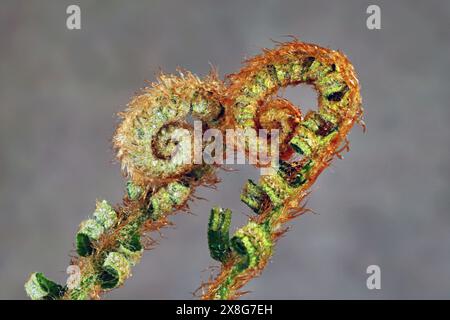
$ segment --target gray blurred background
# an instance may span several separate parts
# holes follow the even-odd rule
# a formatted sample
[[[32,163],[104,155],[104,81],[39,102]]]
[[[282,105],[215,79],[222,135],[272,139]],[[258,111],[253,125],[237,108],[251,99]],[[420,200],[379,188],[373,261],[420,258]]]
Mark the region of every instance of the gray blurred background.
[[[350,135],[351,149],[343,161],[338,160],[317,180],[307,206],[319,214],[308,214],[293,222],[291,231],[279,242],[274,258],[261,276],[245,288],[252,291],[246,298],[300,299],[305,298],[450,298],[450,107],[448,103],[450,72],[450,1],[69,1],[2,1],[0,9],[0,299],[25,299],[23,284],[31,272],[39,271],[63,283],[78,224],[92,213],[97,198],[119,203],[123,193],[123,179],[111,148],[111,137],[118,122],[115,114],[124,108],[129,98],[161,69],[169,73],[181,66],[202,76],[209,72],[209,63],[218,66],[221,76],[239,70],[242,59],[274,45],[271,39],[286,41],[285,35],[294,35],[303,40],[344,51],[355,65],[362,87],[367,133],[356,127]],[[219,172],[223,180],[217,191],[201,189],[197,194],[208,199],[190,204],[195,215],[182,214],[174,217],[176,228],[165,230],[161,245],[145,254],[125,286],[106,295],[105,299],[189,299],[207,273],[200,272],[213,263],[208,254],[206,232],[209,208],[215,204],[234,209],[234,228],[243,224],[250,210],[238,202],[241,187],[248,177],[256,178],[259,172],[250,166],[241,166],[238,173]],[[315,108],[315,93],[308,87],[287,90],[287,97],[306,108]],[[82,30],[69,31],[66,27],[66,7],[70,4],[81,5]],[[368,290],[366,286],[366,267],[372,264],[381,266],[381,290]],[[381,6],[381,30],[367,30],[366,9],[370,3]]]

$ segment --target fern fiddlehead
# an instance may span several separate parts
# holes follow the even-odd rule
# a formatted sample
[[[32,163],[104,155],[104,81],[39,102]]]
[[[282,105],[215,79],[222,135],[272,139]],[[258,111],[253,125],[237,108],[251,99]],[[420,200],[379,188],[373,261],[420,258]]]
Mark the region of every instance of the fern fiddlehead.
[[[185,119],[190,113],[194,117],[202,120],[206,127],[210,124],[220,125],[224,114],[219,98],[223,96],[223,85],[213,73],[202,81],[190,72],[178,76],[161,75],[158,81],[131,100],[126,111],[121,114],[123,120],[117,129],[114,138],[114,145],[125,173],[129,178],[123,203],[115,209],[105,201],[98,202],[93,217],[82,222],[75,240],[78,257],[73,259],[72,264],[79,266],[80,276],[78,283],[70,288],[60,286],[47,279],[40,273],[33,273],[25,286],[28,295],[33,299],[83,299],[98,298],[102,292],[118,287],[131,275],[131,267],[139,261],[144,247],[141,240],[142,235],[159,229],[170,224],[167,218],[169,214],[184,208],[197,186],[204,184],[213,184],[217,182],[214,174],[215,166],[202,163],[195,165],[185,160],[191,156],[191,150],[185,147],[189,142],[191,128]]]
[[[227,129],[280,129],[280,162],[274,166],[272,174],[262,176],[258,184],[249,179],[240,198],[256,213],[247,225],[237,230],[232,238],[228,237],[232,211],[214,208],[211,213],[208,228],[208,242],[212,258],[222,263],[222,270],[215,279],[202,285],[204,299],[228,299],[237,297],[241,294],[239,290],[251,279],[260,273],[272,255],[275,242],[283,232],[283,224],[297,215],[294,211],[320,173],[328,166],[353,125],[362,115],[358,81],[351,65],[342,53],[293,40],[250,60],[240,72],[230,76],[227,85],[220,81],[214,73],[202,80],[187,71],[179,76],[161,75],[158,82],[147,88],[131,100],[113,139],[113,143],[125,174],[129,178],[123,203],[115,208],[105,201],[98,201],[93,216],[81,223],[75,239],[78,256],[72,259],[72,265],[78,266],[80,271],[79,280],[69,286],[61,286],[49,280],[42,273],[33,273],[24,288],[32,299],[83,299],[98,298],[101,293],[119,286],[131,275],[131,267],[138,262],[145,246],[145,235],[170,224],[167,216],[184,208],[198,185],[217,183],[214,172],[217,165],[200,162],[193,163],[192,128],[186,119],[189,115],[202,121],[202,131],[213,128],[223,131]],[[305,115],[287,100],[275,97],[276,92],[281,88],[301,83],[311,83],[318,92],[319,109]],[[245,142],[243,149],[248,150],[249,146]],[[257,145],[264,143],[258,139]]]
[[[250,59],[240,72],[230,77],[230,86],[227,92],[230,101],[233,124],[241,128],[257,128],[261,126],[261,116],[263,107],[280,88],[305,83],[313,85],[318,93],[318,110],[309,112],[304,116],[293,113],[288,102],[273,104],[271,110],[275,114],[274,119],[290,119],[289,125],[281,125],[289,131],[282,136],[281,147],[287,160],[293,152],[303,157],[298,161],[281,161],[272,174],[262,176],[258,184],[250,180],[245,186],[241,198],[257,215],[251,218],[248,224],[237,230],[235,234],[228,243],[220,246],[232,248],[232,253],[218,259],[215,254],[210,255],[223,264],[217,277],[201,286],[203,299],[232,299],[241,295],[239,289],[262,271],[272,255],[276,241],[283,232],[283,224],[297,215],[293,209],[298,209],[299,203],[307,194],[309,189],[322,171],[328,167],[334,156],[339,153],[338,147],[346,142],[346,136],[355,122],[359,121],[362,115],[361,100],[358,81],[352,65],[342,53],[313,45],[294,41],[290,43],[283,44],[272,50],[265,50],[262,55]],[[211,219],[219,219],[221,210],[216,209],[211,212]],[[215,239],[209,239],[210,248],[216,247]],[[289,105],[288,109],[280,108]],[[223,234],[229,230],[221,230]]]

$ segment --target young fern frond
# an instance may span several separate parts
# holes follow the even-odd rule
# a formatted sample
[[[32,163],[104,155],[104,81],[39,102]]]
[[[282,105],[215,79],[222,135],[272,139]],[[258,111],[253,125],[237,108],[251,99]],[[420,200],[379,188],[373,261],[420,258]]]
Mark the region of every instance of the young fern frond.
[[[222,261],[222,269],[215,279],[201,285],[203,299],[232,299],[241,296],[240,289],[249,281],[260,274],[273,254],[275,243],[282,233],[284,223],[294,217],[291,213],[305,197],[320,173],[329,166],[340,145],[346,141],[346,137],[355,122],[360,121],[362,115],[361,100],[358,81],[352,65],[342,53],[313,45],[295,41],[283,44],[272,50],[265,50],[263,54],[248,60],[239,73],[229,76],[230,84],[228,91],[232,121],[237,128],[261,128],[265,105],[269,102],[278,122],[277,126],[283,131],[281,144],[287,159],[292,159],[291,155],[296,153],[302,159],[298,161],[282,161],[273,168],[273,174],[262,176],[258,184],[250,180],[245,186],[240,198],[258,215],[251,218],[248,224],[237,230],[230,243],[233,253],[229,255],[229,260]],[[270,99],[279,90],[287,86],[294,86],[301,83],[312,84],[318,93],[318,110],[309,112],[304,116],[300,114],[292,122],[293,115],[291,109],[276,107]],[[285,124],[286,119],[291,119],[291,123]]]
[[[171,224],[167,216],[187,207],[197,186],[219,182],[213,173],[219,165],[193,161],[192,138],[193,129],[187,120],[189,116],[202,121],[202,131],[217,129],[222,133],[229,129],[248,130],[279,129],[279,148],[280,161],[272,164],[270,173],[261,177],[258,183],[249,180],[242,192],[241,199],[255,214],[246,225],[238,229],[230,239],[229,233],[232,211],[213,207],[209,220],[207,238],[211,257],[221,263],[221,269],[215,279],[201,285],[203,299],[233,299],[243,294],[240,290],[247,282],[260,274],[273,254],[276,242],[286,229],[285,224],[306,210],[299,205],[309,193],[310,188],[322,171],[328,167],[335,156],[340,156],[341,146],[347,147],[347,134],[356,122],[361,122],[362,113],[359,83],[352,65],[343,53],[295,40],[280,44],[275,48],[246,61],[246,65],[237,73],[227,77],[227,82],[220,81],[214,72],[202,80],[189,72],[180,72],[180,76],[160,75],[158,81],[133,98],[124,112],[120,114],[122,121],[116,131],[113,142],[124,173],[128,178],[125,196],[121,205],[114,207],[105,201],[98,201],[92,217],[82,222],[76,235],[75,242],[78,255],[71,263],[80,269],[78,279],[65,286],[58,285],[39,273],[33,273],[24,288],[32,299],[96,299],[104,292],[121,286],[131,275],[131,269],[139,260],[145,248],[143,236]],[[289,101],[276,96],[280,89],[303,83],[312,84],[318,93],[318,110],[304,114]],[[227,147],[250,151],[249,143],[240,141],[224,141]],[[256,141],[257,148],[263,148],[265,142],[259,136]],[[259,157],[257,167],[267,166]],[[276,149],[278,145],[268,145],[269,149]]]

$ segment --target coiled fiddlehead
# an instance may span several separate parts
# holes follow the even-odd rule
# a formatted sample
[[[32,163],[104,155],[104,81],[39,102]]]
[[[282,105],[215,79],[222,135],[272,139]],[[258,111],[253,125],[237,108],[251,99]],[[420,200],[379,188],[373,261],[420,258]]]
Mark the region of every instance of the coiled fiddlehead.
[[[201,286],[203,299],[233,299],[241,294],[239,290],[251,279],[260,274],[272,255],[276,241],[285,230],[283,224],[302,212],[298,207],[319,175],[330,163],[335,155],[339,153],[338,147],[346,142],[346,136],[355,122],[360,120],[362,113],[359,85],[353,67],[342,53],[313,45],[295,41],[284,44],[273,50],[265,50],[262,55],[252,58],[240,72],[230,76],[230,85],[227,91],[230,106],[231,118],[235,127],[257,129],[265,122],[261,121],[269,104],[274,120],[279,119],[286,124],[280,126],[282,131],[280,144],[284,160],[295,159],[296,161],[281,161],[276,167],[273,174],[262,176],[258,184],[250,180],[245,186],[240,198],[258,215],[251,218],[249,223],[238,230],[228,243],[221,243],[221,247],[229,246],[232,250],[231,254],[217,257],[212,249],[211,256],[222,263],[222,268],[217,277]],[[312,84],[318,93],[318,110],[309,112],[304,116],[294,113],[289,102],[279,100],[274,104],[271,99],[278,90],[287,86],[294,86],[301,83]],[[211,212],[211,220],[220,220],[221,210],[216,209]],[[214,249],[218,240],[209,238],[210,248]],[[289,157],[295,152],[303,158]],[[228,234],[228,230],[220,230],[224,234]]]
[[[122,164],[122,168],[136,185],[156,185],[177,180],[193,168],[192,159],[193,155],[191,146],[192,130],[186,120],[187,115],[191,112],[193,117],[198,119],[208,126],[220,124],[223,113],[223,107],[220,101],[224,90],[221,82],[212,73],[204,82],[191,73],[187,73],[180,78],[174,76],[160,75],[160,82],[133,99],[125,112],[121,114],[123,120],[114,137],[114,145],[117,150],[117,155]],[[179,137],[179,141],[171,141],[175,137]]]
[[[249,180],[240,198],[256,213],[247,225],[237,230],[231,240],[229,234],[231,211],[218,208],[212,210],[208,227],[208,240],[211,257],[222,263],[222,270],[215,279],[202,285],[204,299],[230,299],[241,295],[239,289],[261,272],[272,255],[275,243],[284,230],[283,224],[297,215],[295,211],[317,177],[330,163],[352,126],[362,115],[358,81],[351,65],[342,53],[293,40],[250,60],[240,72],[230,76],[227,85],[221,82],[213,72],[203,80],[188,72],[179,76],[161,75],[158,82],[147,88],[131,100],[113,139],[113,143],[125,174],[129,179],[122,205],[114,207],[104,201],[98,201],[92,218],[82,221],[75,240],[78,256],[73,258],[71,264],[79,268],[78,279],[65,286],[60,286],[44,277],[42,273],[33,273],[24,288],[32,299],[81,299],[98,298],[102,292],[118,287],[131,275],[131,267],[140,260],[148,234],[170,224],[167,216],[185,207],[197,186],[217,183],[214,170],[219,165],[193,162],[192,128],[186,119],[189,115],[202,121],[202,131],[213,128],[223,131],[227,129],[280,129],[280,162],[275,164],[271,174],[262,176],[258,184]],[[281,88],[301,83],[312,84],[318,92],[319,110],[305,114],[287,100],[275,97],[276,92]],[[244,142],[243,149],[248,150],[249,146]],[[258,139],[257,145],[264,143]],[[226,142],[234,148],[234,143]]]
[[[45,278],[41,273],[33,273],[25,286],[28,295],[33,299],[81,299],[98,298],[102,292],[120,286],[131,274],[131,267],[140,260],[144,246],[142,236],[170,224],[166,216],[176,211],[187,207],[186,203],[191,197],[196,187],[203,184],[210,185],[218,182],[214,174],[215,166],[203,163],[195,164],[188,161],[192,151],[185,147],[189,142],[191,127],[185,119],[190,115],[203,121],[205,131],[212,124],[219,127],[224,119],[223,107],[219,99],[223,96],[224,87],[213,72],[202,81],[189,72],[179,76],[161,75],[158,82],[147,88],[131,100],[126,111],[121,114],[123,120],[117,129],[114,139],[114,145],[126,176],[130,179],[127,183],[123,204],[114,208],[105,201],[98,202],[92,218],[85,220],[81,224],[75,240],[78,257],[73,258],[72,265],[80,267],[79,281],[74,285],[62,287]]]

